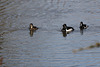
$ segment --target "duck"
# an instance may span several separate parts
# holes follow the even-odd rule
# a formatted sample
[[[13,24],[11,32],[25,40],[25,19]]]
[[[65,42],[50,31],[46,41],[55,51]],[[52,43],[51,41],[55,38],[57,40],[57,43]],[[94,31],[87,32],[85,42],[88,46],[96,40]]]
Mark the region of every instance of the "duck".
[[[30,31],[34,31],[38,29],[38,27],[34,26],[33,23],[30,23],[29,29]]]
[[[70,27],[65,24],[63,24],[63,28],[60,30],[63,32],[69,33],[75,30],[74,29],[73,27]]]
[[[83,29],[87,29],[89,26],[85,24],[82,23],[84,22],[80,22],[80,27],[78,28]]]

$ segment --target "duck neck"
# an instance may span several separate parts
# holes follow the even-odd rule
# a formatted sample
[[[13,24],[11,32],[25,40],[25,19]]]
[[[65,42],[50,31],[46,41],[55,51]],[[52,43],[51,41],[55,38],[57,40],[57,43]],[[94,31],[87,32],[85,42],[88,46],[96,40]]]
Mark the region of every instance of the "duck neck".
[[[67,29],[67,26],[62,27],[65,29]]]
[[[83,26],[83,23],[81,21],[80,26]]]
[[[30,25],[30,29],[34,28],[33,27],[33,25]]]

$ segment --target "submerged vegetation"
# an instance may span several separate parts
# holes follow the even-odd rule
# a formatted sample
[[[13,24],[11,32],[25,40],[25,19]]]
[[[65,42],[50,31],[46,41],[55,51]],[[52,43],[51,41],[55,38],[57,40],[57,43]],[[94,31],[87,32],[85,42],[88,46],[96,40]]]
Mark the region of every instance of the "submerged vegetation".
[[[3,63],[3,57],[0,57],[0,67]]]
[[[86,50],[94,48],[96,48],[100,47],[100,43],[96,43],[95,45],[91,45],[87,47],[84,47],[79,49],[75,49],[71,52],[75,53],[79,51]]]

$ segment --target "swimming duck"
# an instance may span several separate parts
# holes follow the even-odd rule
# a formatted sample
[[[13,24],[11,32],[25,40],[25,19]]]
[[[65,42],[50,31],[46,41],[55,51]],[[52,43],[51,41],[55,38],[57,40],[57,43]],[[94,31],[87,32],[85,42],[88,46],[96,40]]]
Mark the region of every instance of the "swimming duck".
[[[83,22],[80,22],[80,29],[85,29],[89,27],[89,25],[88,27],[85,23],[84,25]]]
[[[32,31],[34,31],[38,29],[38,28],[31,23],[30,24],[29,30]]]
[[[73,27],[69,27],[65,24],[63,24],[63,27],[61,31],[64,32],[69,33],[75,30],[74,29]]]

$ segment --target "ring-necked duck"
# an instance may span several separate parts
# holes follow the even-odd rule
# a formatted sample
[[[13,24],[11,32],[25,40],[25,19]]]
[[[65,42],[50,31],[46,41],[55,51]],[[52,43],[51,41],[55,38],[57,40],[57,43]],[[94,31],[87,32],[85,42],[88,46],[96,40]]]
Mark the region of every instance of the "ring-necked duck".
[[[64,32],[69,33],[75,30],[74,29],[73,27],[69,27],[65,24],[63,24],[63,27],[61,31]]]
[[[39,29],[31,23],[30,24],[29,31],[30,29],[30,31]]]
[[[89,27],[89,25],[88,27],[85,23],[84,25],[83,22],[80,22],[80,29],[85,29]]]

